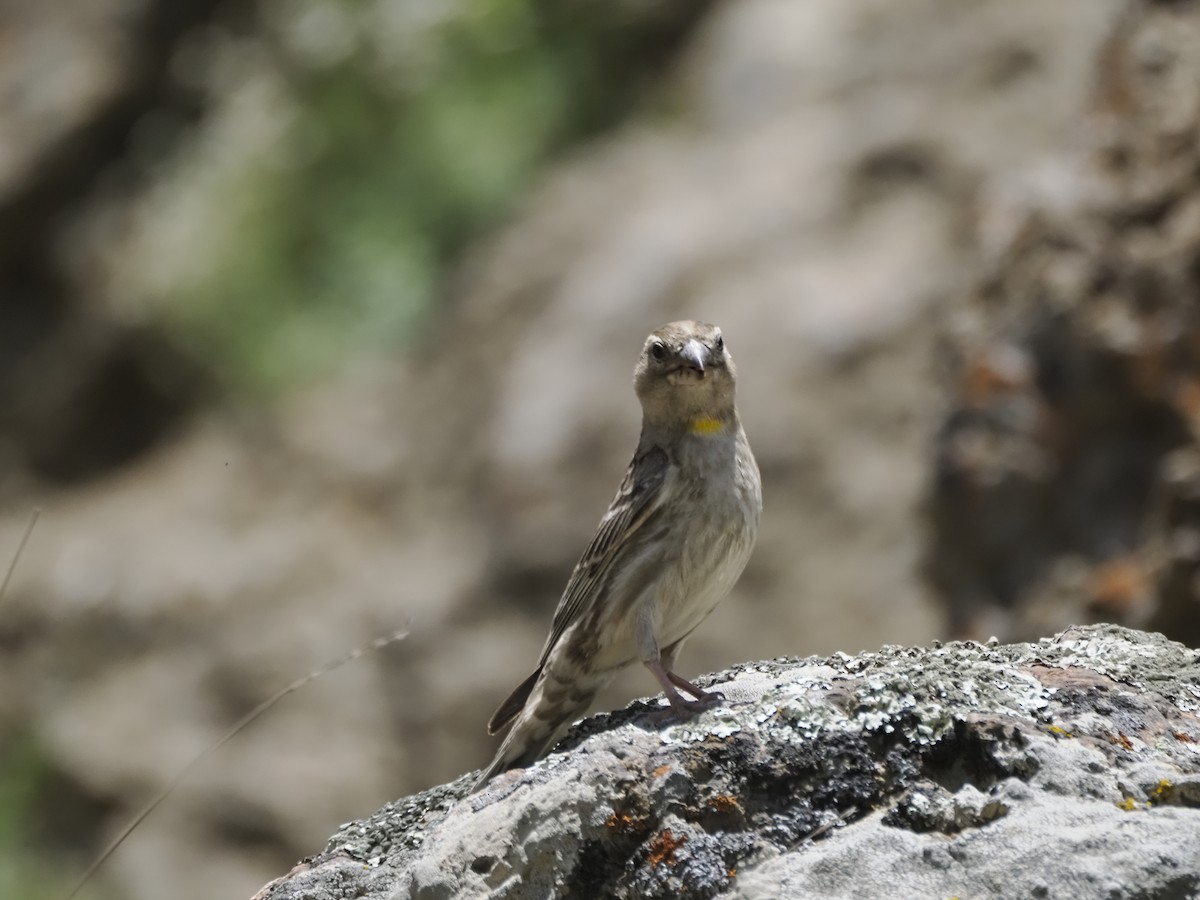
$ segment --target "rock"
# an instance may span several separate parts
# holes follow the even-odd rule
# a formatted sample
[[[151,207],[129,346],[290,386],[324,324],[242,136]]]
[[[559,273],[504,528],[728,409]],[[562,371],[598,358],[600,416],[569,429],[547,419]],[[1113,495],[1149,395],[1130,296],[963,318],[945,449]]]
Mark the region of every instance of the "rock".
[[[492,897],[907,897],[968,896],[1122,898],[1192,895],[1200,886],[1200,655],[1159,635],[1110,626],[1088,626],[1030,644],[985,646],[968,642],[928,648],[889,647],[856,656],[785,658],[736,666],[703,681],[726,694],[727,704],[691,720],[660,725],[655,701],[639,701],[619,712],[585,719],[544,761],[498,777],[479,793],[467,794],[472,776],[390,804],[368,819],[343,826],[322,851],[261,891],[254,900]]]
[[[1029,638],[1075,623],[1099,620],[1155,628],[1192,645],[1200,643],[1200,599],[1196,578],[1194,476],[1200,449],[1200,324],[1195,301],[1200,286],[1200,184],[1194,176],[1200,164],[1200,2],[1133,3],[1098,55],[1094,92],[1076,150],[994,182],[979,201],[981,265],[976,284],[947,330],[958,362],[949,386],[953,400],[940,429],[929,505],[932,523],[928,573],[947,607],[954,636]]]
[[[128,322],[98,297],[97,283],[106,280],[92,267],[80,272],[67,248],[76,241],[83,216],[103,198],[130,193],[152,176],[135,158],[147,149],[148,120],[155,117],[163,144],[172,145],[199,104],[173,72],[173,58],[188,34],[206,26],[217,16],[220,0],[99,0],[84,9],[70,2],[14,0],[0,11],[0,134],[0,320],[0,495],[38,480],[69,484],[95,477],[132,460],[173,432],[181,417],[194,410],[208,386],[203,375],[153,324]]]

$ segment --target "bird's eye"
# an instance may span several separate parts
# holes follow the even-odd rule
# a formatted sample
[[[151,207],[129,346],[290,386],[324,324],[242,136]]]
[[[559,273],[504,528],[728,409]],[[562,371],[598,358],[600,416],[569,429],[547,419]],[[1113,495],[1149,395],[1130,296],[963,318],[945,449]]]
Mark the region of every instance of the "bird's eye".
[[[666,348],[664,344],[657,341],[651,344],[650,351],[653,358],[660,361],[664,359],[666,355]]]
[[[718,334],[715,339],[714,346],[717,351],[722,351],[724,348],[724,341],[722,335]]]

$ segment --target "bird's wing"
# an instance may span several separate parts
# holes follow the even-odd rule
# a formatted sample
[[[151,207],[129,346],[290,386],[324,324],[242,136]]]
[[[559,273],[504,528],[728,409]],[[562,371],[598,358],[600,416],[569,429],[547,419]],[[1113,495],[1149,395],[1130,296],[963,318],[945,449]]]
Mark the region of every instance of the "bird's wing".
[[[631,540],[660,509],[669,463],[666,451],[656,447],[635,455],[619,488],[593,539],[578,562],[565,589],[554,616],[552,629],[544,648],[539,668],[544,665],[552,650],[568,627],[575,623],[601,588],[613,564],[630,544]]]

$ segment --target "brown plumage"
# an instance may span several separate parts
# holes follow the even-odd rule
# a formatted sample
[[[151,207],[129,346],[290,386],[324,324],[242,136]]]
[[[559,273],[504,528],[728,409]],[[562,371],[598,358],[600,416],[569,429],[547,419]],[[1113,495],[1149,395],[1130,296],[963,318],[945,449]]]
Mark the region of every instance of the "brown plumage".
[[[686,320],[667,325],[648,336],[634,373],[635,388],[644,413],[640,440],[624,478],[596,534],[576,566],[560,600],[538,666],[500,706],[489,723],[489,734],[513,724],[491,765],[480,774],[475,790],[506,769],[527,766],[542,756],[565,727],[587,708],[598,691],[623,667],[640,660],[657,679],[674,711],[687,714],[709,707],[722,699],[693,685],[672,671],[683,641],[730,591],[750,556],[762,510],[759,473],[738,417],[735,402],[735,370],[718,327]]]

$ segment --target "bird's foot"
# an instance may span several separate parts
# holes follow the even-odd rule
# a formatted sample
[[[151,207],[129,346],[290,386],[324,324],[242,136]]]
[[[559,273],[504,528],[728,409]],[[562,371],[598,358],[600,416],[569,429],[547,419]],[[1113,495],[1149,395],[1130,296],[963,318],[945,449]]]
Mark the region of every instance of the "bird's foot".
[[[654,714],[658,721],[679,721],[720,705],[725,701],[724,695],[716,691],[705,691],[678,675],[666,669],[659,660],[655,659],[644,663],[660,683],[670,707]],[[680,692],[680,690],[696,699],[686,699]]]
[[[692,683],[673,672],[667,672],[667,677],[671,684],[680,690],[695,698],[695,702],[684,700],[680,695],[676,694],[676,701],[692,711],[699,711],[720,705],[727,699],[720,691],[705,691]]]
[[[659,709],[650,714],[652,718],[658,724],[671,724],[687,720],[700,713],[721,705],[725,700],[724,696],[717,692],[705,693],[705,698],[693,700],[685,698],[677,694],[673,697],[667,696],[668,706]]]
[[[680,696],[671,704],[671,708],[681,715],[690,714],[696,714],[722,705],[726,701],[724,695],[718,692],[705,692],[696,699],[687,699]]]

